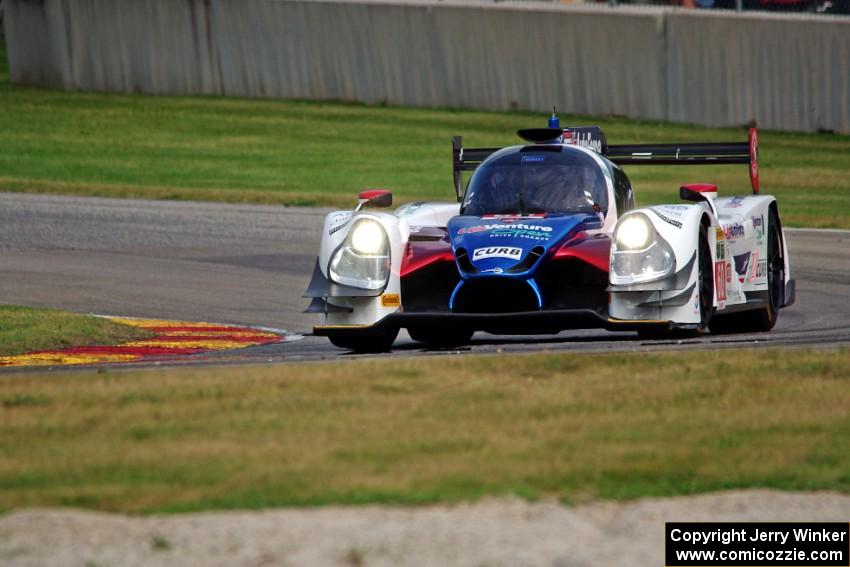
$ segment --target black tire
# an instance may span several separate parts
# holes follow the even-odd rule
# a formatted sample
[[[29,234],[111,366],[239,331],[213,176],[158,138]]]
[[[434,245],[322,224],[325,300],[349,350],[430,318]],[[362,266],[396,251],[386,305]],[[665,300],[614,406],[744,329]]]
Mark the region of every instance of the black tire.
[[[645,340],[662,340],[675,338],[677,332],[669,329],[652,327],[652,328],[639,329],[637,333],[640,339]]]
[[[462,329],[441,329],[419,328],[408,328],[408,333],[413,340],[425,343],[429,346],[439,348],[460,346],[468,343],[474,333],[474,330]]]
[[[712,332],[726,334],[752,332],[768,332],[775,326],[784,294],[785,270],[781,236],[777,214],[773,208],[768,215],[767,236],[767,267],[768,301],[767,305],[754,310],[723,316],[718,316],[711,326]]]
[[[700,317],[700,323],[698,328],[694,330],[682,329],[669,329],[654,327],[638,330],[638,335],[641,339],[650,340],[680,338],[690,337],[705,332],[708,328],[714,312],[714,266],[710,247],[708,243],[707,230],[706,225],[701,225],[698,244],[698,262],[697,287],[699,295]]]
[[[389,351],[399,332],[398,328],[384,330],[380,332],[360,335],[342,334],[331,334],[327,337],[333,345],[342,348],[351,350],[356,352],[369,353],[385,352]]]
[[[698,255],[699,269],[697,281],[699,296],[700,320],[700,326],[697,332],[704,332],[708,330],[714,311],[714,291],[715,287],[714,274],[714,264],[710,247],[708,243],[707,227],[702,224],[700,230]]]

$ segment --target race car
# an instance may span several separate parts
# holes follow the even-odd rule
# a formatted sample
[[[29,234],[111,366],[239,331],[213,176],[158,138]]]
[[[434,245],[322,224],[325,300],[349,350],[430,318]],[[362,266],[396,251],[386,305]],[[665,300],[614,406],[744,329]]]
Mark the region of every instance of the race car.
[[[550,334],[581,328],[635,331],[648,338],[683,333],[769,331],[775,324],[780,310],[795,300],[794,280],[790,278],[788,249],[775,198],[759,194],[757,130],[750,129],[748,142],[609,146],[601,127],[562,127],[554,112],[547,127],[517,131],[525,143],[504,148],[463,148],[460,136],[453,138],[453,172],[457,202],[413,202],[388,213],[381,210],[393,205],[391,191],[364,190],[354,211],[333,211],[325,219],[320,250],[305,297],[312,299],[307,311],[320,317],[313,334],[328,337],[334,345],[357,351],[386,351],[404,327],[412,339],[438,347],[464,344],[477,330],[495,334]],[[632,186],[622,167],[645,165],[748,165],[753,194],[719,198],[715,183],[681,184],[678,203],[636,208]],[[464,187],[464,171],[473,173]]]

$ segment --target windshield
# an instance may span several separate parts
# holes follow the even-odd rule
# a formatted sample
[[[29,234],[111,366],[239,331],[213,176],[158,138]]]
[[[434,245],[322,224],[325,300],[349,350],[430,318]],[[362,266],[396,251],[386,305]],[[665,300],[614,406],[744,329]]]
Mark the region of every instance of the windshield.
[[[502,214],[566,213],[579,212],[605,212],[607,208],[607,188],[601,167],[592,157],[580,151],[569,148],[557,147],[556,151],[536,149],[532,152],[527,148],[495,159],[479,167],[470,180],[464,201],[463,214],[469,215]]]

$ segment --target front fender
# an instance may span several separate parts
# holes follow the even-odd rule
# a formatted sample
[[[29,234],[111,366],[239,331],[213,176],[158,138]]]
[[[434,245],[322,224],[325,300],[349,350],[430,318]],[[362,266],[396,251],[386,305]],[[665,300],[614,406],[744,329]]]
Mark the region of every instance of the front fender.
[[[706,204],[690,204],[660,205],[640,209],[650,220],[658,233],[673,249],[676,261],[676,272],[689,263],[695,257],[698,245],[699,229],[704,217],[708,215],[710,227],[717,225],[711,210]],[[709,234],[709,241],[713,255],[714,249],[714,234]]]
[[[408,223],[392,214],[372,211],[336,211],[327,215],[323,226],[321,247],[313,277],[305,295],[315,299],[307,311],[319,313],[321,325],[364,326],[372,325],[400,309],[401,303],[399,272],[405,247],[409,237]],[[330,280],[329,267],[332,256],[345,240],[356,221],[365,218],[378,222],[385,230],[390,242],[390,275],[384,290],[372,291],[362,290],[336,284]]]
[[[709,206],[701,204],[678,204],[674,205],[658,205],[634,210],[622,216],[620,220],[635,214],[641,214],[648,219],[657,233],[669,246],[674,253],[675,265],[671,276],[654,281],[624,286],[611,286],[622,290],[636,291],[641,290],[662,290],[683,289],[688,282],[688,278],[683,276],[685,270],[694,264],[698,244],[699,228],[704,216],[708,216],[711,226],[717,226]],[[715,247],[715,233],[709,229],[709,242],[713,255]]]
[[[717,226],[709,204],[697,203],[692,204],[658,205],[634,210],[622,216],[621,220],[635,214],[641,214],[649,220],[659,237],[665,241],[673,252],[675,264],[670,274],[657,280],[632,284],[610,286],[611,298],[609,309],[610,316],[618,320],[671,321],[677,324],[695,324],[699,322],[699,308],[695,301],[697,294],[697,254],[701,224],[707,215],[710,226]],[[716,247],[716,231],[710,227],[707,234],[711,254],[714,258]]]

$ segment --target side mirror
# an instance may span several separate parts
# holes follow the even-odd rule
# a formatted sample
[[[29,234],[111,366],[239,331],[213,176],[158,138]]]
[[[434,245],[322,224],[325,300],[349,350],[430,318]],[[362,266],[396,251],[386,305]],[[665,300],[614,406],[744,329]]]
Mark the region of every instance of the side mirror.
[[[378,189],[373,189],[371,190],[365,190],[359,193],[359,201],[357,209],[358,210],[365,207],[376,207],[383,208],[392,206],[392,192],[388,190]]]
[[[714,184],[709,184],[688,184],[680,186],[680,199],[693,202],[710,201],[716,198],[717,194],[717,186]]]

